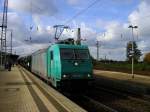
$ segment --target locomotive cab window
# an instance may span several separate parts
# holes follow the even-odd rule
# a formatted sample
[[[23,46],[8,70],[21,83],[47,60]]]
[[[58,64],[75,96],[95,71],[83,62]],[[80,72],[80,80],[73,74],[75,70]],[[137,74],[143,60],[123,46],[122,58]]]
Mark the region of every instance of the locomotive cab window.
[[[89,59],[89,53],[87,49],[72,49],[62,48],[61,50],[60,48],[60,53],[61,59]]]
[[[53,51],[50,51],[50,55],[52,61],[53,59]]]
[[[76,58],[77,59],[89,59],[89,54],[88,50],[84,50],[80,49],[79,50],[75,50]]]
[[[71,49],[62,48],[61,50],[60,48],[60,53],[61,59],[75,59],[74,51],[75,50]]]

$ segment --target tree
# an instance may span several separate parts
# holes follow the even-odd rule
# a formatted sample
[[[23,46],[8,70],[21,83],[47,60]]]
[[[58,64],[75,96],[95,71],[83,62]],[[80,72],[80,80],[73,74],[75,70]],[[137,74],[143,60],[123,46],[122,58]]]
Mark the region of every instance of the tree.
[[[150,63],[150,52],[148,53],[146,53],[144,57],[144,62]]]
[[[133,55],[133,57],[135,62],[139,62],[137,61],[139,60],[141,55],[142,55],[141,51],[139,50],[137,45],[135,41],[133,43],[133,53],[132,50],[132,41],[131,41],[127,43],[127,49],[126,47],[127,52],[126,50],[127,54],[126,52],[127,57],[127,61],[131,62],[132,58]]]

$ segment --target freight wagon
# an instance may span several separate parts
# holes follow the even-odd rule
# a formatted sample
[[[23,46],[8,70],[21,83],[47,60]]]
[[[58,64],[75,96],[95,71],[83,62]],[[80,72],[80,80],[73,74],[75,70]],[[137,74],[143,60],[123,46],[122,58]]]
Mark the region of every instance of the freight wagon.
[[[31,59],[32,61],[31,57],[32,59],[31,55],[25,55],[27,56],[22,56],[18,58],[18,64],[19,64],[30,71],[31,71]]]

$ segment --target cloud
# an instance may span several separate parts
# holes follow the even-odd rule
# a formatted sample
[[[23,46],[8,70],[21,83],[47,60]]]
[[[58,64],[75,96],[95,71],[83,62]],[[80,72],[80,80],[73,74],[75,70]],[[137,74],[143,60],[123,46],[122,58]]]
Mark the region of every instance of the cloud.
[[[97,35],[96,31],[89,26],[87,25],[86,25],[83,21],[79,27],[81,28],[81,37],[83,40],[87,40],[85,41],[83,41],[83,43],[88,45],[91,46],[95,45],[96,39],[96,35]]]
[[[71,5],[75,5],[79,4],[80,0],[67,0],[67,2]]]
[[[90,51],[93,56],[96,57],[96,47],[95,45],[97,40],[101,41],[100,42],[100,57],[104,59],[106,55],[109,59],[124,60],[125,60],[126,56],[126,45],[128,41],[132,40],[131,35],[131,29],[127,28],[130,24],[134,25],[138,25],[139,28],[135,30],[134,31],[135,38],[138,44],[139,48],[140,49],[141,49],[143,53],[150,51],[149,43],[150,41],[150,21],[149,23],[150,16],[149,11],[150,13],[150,6],[149,8],[150,3],[149,0],[142,0],[136,9],[131,12],[128,17],[128,21],[124,23],[116,20],[111,21],[107,21],[99,18],[95,23],[96,29],[88,25],[88,23],[79,21],[80,25],[78,24],[74,21],[74,23],[75,29],[71,30],[64,31],[62,35],[61,39],[70,38],[75,38],[76,40],[77,34],[77,27],[81,27],[81,35],[82,39],[87,39],[81,43],[89,45]],[[13,44],[14,50],[16,50],[18,54],[30,53],[38,49],[44,48],[44,47],[49,45],[50,43],[48,42],[54,42],[54,32],[55,32],[54,28],[50,25],[46,24],[44,24],[42,15],[43,16],[50,16],[57,13],[58,10],[55,3],[55,0],[32,0],[33,10],[32,8],[33,13],[32,17],[33,27],[32,32],[27,25],[29,22],[28,18],[27,21],[23,18],[26,14],[30,14],[31,13],[30,0],[11,0],[9,1],[9,5],[10,9],[14,12],[9,12],[8,15],[8,28],[13,29],[13,35],[14,39],[13,40]],[[75,5],[79,3],[79,0],[68,0],[68,3]],[[32,43],[23,41],[29,39],[31,35],[31,39]],[[20,12],[24,15],[23,17],[22,16],[21,18]],[[138,40],[136,37],[137,33],[138,35]],[[94,24],[94,21],[92,21],[92,24]],[[100,33],[99,31],[100,28]]]
[[[15,51],[13,51],[20,55],[28,55],[40,49],[43,49],[48,47],[50,45],[46,44],[30,44],[26,45],[28,44],[24,44],[21,46],[14,47]]]
[[[28,33],[28,29],[26,29],[25,25],[26,27],[26,25],[22,19],[18,14],[14,12],[10,12],[9,14],[8,12],[8,19],[9,17],[8,22],[8,29],[12,29],[13,31],[13,38],[14,36],[16,40],[17,39],[21,40],[26,37]]]
[[[55,0],[10,0],[9,3],[9,8],[15,11],[20,12],[32,14],[31,13],[34,15],[38,15],[51,16],[55,14],[55,12],[56,14],[58,10],[55,4]]]
[[[26,34],[28,33],[26,28],[24,22],[16,12],[8,12],[8,19],[9,17],[7,24],[7,38],[10,39],[10,33],[11,29],[13,32],[13,36],[14,38],[12,39],[20,40],[21,41],[24,37],[25,39]],[[2,18],[2,14],[0,17],[1,18]]]
[[[138,27],[138,41],[139,39],[138,43],[140,48],[142,49],[143,53],[150,52],[149,46],[150,38],[149,39],[150,35],[150,20],[149,22],[150,16],[150,9],[149,4],[150,6],[150,1],[148,0],[143,0],[139,5],[137,10],[133,11],[129,16],[129,20],[131,24],[139,26]],[[136,33],[135,34],[136,36]]]
[[[143,1],[142,1],[137,10],[133,11],[129,16],[129,20],[131,24],[136,25],[140,28],[138,28],[139,30],[139,32],[140,36],[144,37],[148,37],[150,34],[149,29],[150,31],[150,21],[149,23],[150,16],[150,12],[149,14],[150,10],[150,6],[149,8],[150,3],[150,2],[149,2],[145,0]]]
[[[113,51],[111,56],[112,58],[113,59],[123,59],[124,61],[126,57],[125,56],[126,50],[125,52],[126,44],[127,42],[132,40],[131,35],[131,29],[128,28],[129,25],[137,25],[138,27],[138,29],[134,29],[134,39],[137,43],[139,48],[142,52],[144,54],[149,51],[150,52],[149,46],[150,38],[150,21],[149,23],[150,16],[149,11],[150,13],[150,6],[149,8],[150,3],[146,0],[143,0],[133,12],[132,11],[128,17],[128,21],[130,22],[121,23],[118,21],[104,21],[100,19],[100,20],[96,22],[98,23],[97,26],[98,28],[98,25],[103,26],[104,26],[104,32],[98,34],[97,36],[97,40],[102,41],[102,45],[101,46],[103,50],[104,48],[106,52],[109,52],[110,48]],[[101,51],[102,54],[105,54],[105,52]],[[116,53],[113,57],[113,55],[116,50]],[[118,48],[120,48],[119,52],[118,49]],[[123,55],[124,53],[124,57]]]
[[[24,54],[28,53],[27,54],[32,52],[38,49],[40,49],[44,46],[48,44],[49,40],[50,42],[53,36],[54,32],[54,30],[53,32],[52,27],[47,27],[47,28],[40,26],[38,26],[38,30],[35,28],[31,31],[27,28],[25,23],[21,17],[20,17],[18,13],[14,12],[9,12],[8,15],[8,23],[7,40],[7,46],[10,47],[10,31],[14,32],[13,33],[13,54],[15,51],[19,54]],[[30,43],[30,41],[26,41],[24,40],[29,40],[31,35],[32,38],[30,39],[32,39]]]

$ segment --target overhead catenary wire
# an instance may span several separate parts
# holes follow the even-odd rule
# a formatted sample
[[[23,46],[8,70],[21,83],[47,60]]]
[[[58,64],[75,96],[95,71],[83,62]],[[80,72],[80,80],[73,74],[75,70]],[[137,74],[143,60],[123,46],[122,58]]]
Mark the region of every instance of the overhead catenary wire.
[[[102,0],[96,0],[93,2],[85,8],[77,13],[64,23],[65,25],[69,23],[80,15],[87,11],[87,10],[93,6],[97,3],[101,1]]]
[[[64,23],[66,25],[68,23],[69,23],[76,18],[85,12],[90,8],[96,4],[97,3],[101,1],[102,0],[96,0],[93,2],[85,8],[77,13]],[[147,15],[143,17],[148,18],[150,17],[150,15]],[[138,20],[138,18],[134,18],[136,19],[132,19],[134,20]],[[130,22],[129,20],[128,22]]]
[[[79,16],[85,12],[90,8],[96,4],[97,3],[101,1],[102,0],[96,0],[90,4],[85,8],[77,13],[64,23],[64,25],[66,25]]]

